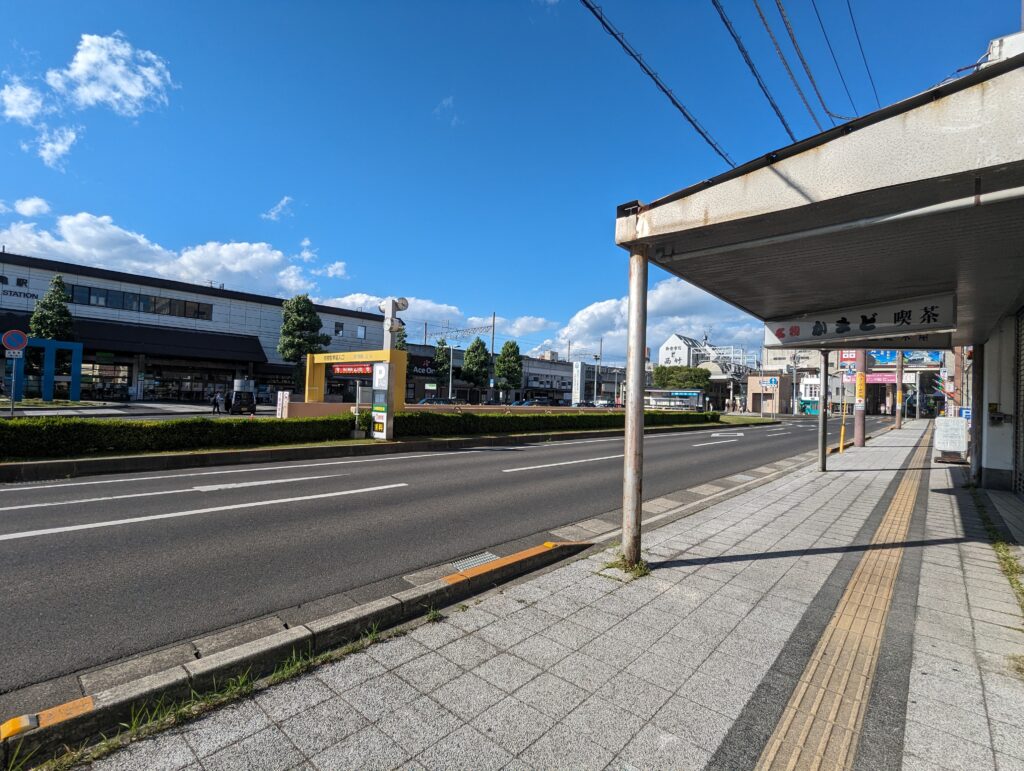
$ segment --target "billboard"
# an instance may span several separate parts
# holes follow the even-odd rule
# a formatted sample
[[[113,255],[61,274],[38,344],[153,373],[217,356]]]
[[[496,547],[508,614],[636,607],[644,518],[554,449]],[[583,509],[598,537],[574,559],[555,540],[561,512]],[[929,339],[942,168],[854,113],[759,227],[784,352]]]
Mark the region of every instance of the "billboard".
[[[893,350],[869,350],[867,353],[871,360],[868,361],[868,366],[890,366],[895,367],[897,362],[897,351]]]
[[[943,352],[938,350],[907,350],[903,352],[905,367],[920,368],[938,368],[942,366],[943,356]]]

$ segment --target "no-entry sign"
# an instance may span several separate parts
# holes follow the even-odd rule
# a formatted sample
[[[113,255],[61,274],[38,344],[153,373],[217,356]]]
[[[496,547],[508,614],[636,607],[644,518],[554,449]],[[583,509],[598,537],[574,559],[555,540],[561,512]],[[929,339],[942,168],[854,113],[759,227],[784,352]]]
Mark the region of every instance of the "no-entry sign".
[[[2,343],[5,348],[9,350],[23,350],[27,345],[28,341],[28,337],[24,331],[13,329],[15,330],[9,330],[2,335]]]

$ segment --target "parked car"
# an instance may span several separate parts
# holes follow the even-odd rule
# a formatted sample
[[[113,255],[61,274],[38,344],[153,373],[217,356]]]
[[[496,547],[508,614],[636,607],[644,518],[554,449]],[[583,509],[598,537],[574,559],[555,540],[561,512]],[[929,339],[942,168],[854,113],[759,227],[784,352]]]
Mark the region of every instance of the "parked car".
[[[256,413],[256,401],[253,393],[246,391],[229,391],[225,398],[225,411],[229,414],[239,414],[247,413],[253,415]]]
[[[573,404],[572,407],[595,407],[594,403],[589,401],[581,401]]]
[[[466,400],[459,398],[427,397],[425,397],[418,402],[419,404],[434,405],[463,405],[467,404]]]

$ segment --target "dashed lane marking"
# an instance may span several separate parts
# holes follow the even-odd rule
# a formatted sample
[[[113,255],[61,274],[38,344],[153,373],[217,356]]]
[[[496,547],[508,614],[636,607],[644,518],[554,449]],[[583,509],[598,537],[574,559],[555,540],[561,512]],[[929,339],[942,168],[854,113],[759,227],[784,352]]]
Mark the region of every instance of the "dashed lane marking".
[[[510,473],[531,470],[543,469],[547,468],[593,462],[608,460],[612,459],[623,458],[625,454],[618,454],[616,455],[604,456],[593,458],[582,459],[531,466],[503,469],[501,473]]]

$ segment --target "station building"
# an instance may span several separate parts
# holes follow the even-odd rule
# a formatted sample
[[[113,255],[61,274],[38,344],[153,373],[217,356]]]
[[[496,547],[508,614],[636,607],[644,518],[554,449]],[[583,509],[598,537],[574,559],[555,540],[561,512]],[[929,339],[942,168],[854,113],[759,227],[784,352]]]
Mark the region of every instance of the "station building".
[[[0,330],[19,329],[27,331],[31,314],[55,275],[61,275],[69,291],[75,341],[83,343],[82,398],[109,400],[161,399],[206,402],[214,392],[230,390],[237,379],[253,381],[258,397],[270,401],[277,390],[294,388],[293,365],[283,360],[277,352],[284,299],[8,253],[0,251]],[[323,332],[332,338],[326,350],[333,352],[380,349],[383,345],[383,315],[317,305]],[[341,395],[354,390],[357,379],[338,375],[332,387]],[[61,399],[71,377],[58,375],[55,396]],[[30,374],[25,394],[32,397],[39,387]]]

